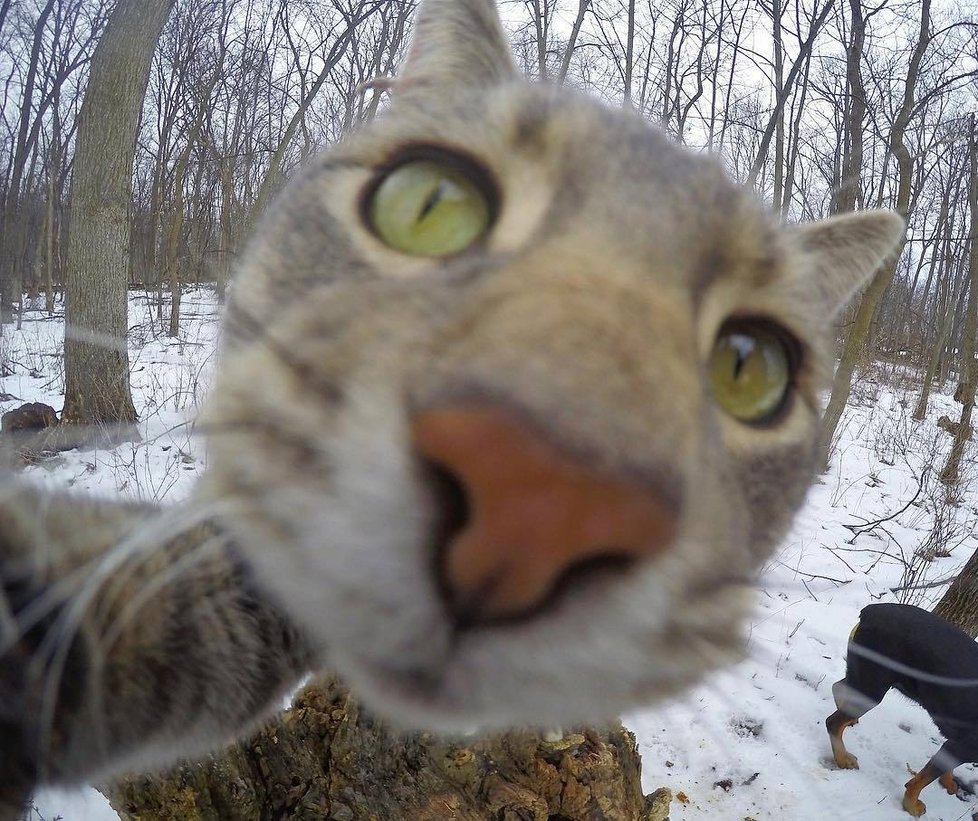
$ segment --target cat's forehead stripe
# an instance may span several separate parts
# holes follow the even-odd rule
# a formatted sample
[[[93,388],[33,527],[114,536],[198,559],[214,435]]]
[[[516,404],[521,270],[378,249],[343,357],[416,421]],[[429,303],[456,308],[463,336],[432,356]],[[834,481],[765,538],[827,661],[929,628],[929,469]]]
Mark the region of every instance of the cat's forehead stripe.
[[[733,219],[737,209],[745,206],[738,192],[732,190],[718,194],[716,212],[731,215],[731,220],[711,231],[709,225],[702,229],[708,243],[691,273],[689,285],[695,304],[700,304],[705,294],[719,281],[732,278],[753,291],[771,287],[783,276],[784,260],[773,227],[759,214],[743,214],[740,219]]]
[[[541,100],[536,100],[522,106],[516,116],[513,131],[513,143],[516,148],[540,151],[546,148],[545,131],[550,117],[549,106]]]
[[[317,160],[315,170],[321,172],[329,172],[347,170],[368,169],[372,167],[370,163],[350,155],[336,154],[323,154]]]

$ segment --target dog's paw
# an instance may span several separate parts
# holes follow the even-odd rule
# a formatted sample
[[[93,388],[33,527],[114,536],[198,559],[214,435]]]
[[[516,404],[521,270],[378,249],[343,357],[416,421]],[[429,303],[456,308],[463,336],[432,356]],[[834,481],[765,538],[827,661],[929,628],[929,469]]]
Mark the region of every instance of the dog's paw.
[[[905,796],[902,803],[905,811],[914,817],[921,817],[926,811],[926,806],[922,801]]]
[[[958,791],[958,785],[952,773],[948,772],[941,775],[939,779],[940,784],[949,795],[957,795]]]
[[[842,769],[859,769],[858,758],[848,751],[842,751],[844,752],[834,754],[834,759],[838,767]]]

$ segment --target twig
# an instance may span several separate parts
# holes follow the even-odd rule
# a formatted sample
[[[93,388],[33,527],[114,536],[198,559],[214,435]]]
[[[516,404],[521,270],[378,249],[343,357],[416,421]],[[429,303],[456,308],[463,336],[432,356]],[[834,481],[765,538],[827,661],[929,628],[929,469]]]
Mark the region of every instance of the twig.
[[[851,572],[855,573],[857,572],[854,567],[847,562],[844,558],[840,556],[835,548],[829,547],[827,544],[823,543],[820,545],[825,549],[829,551],[835,558],[846,566]]]
[[[939,580],[918,584],[908,584],[889,588],[891,592],[896,593],[914,590],[924,590],[942,586],[948,584],[954,580],[957,574],[955,574]]]
[[[918,480],[918,487],[916,492],[912,498],[900,509],[888,516],[875,520],[867,522],[862,525],[852,525],[846,524],[842,525],[854,533],[853,537],[846,542],[851,545],[858,537],[864,533],[874,529],[883,523],[894,519],[905,511],[916,502],[923,490],[927,474],[931,467],[927,465],[922,472]]]
[[[836,584],[843,585],[850,583],[851,579],[846,580],[833,578],[828,576],[810,573],[806,571],[796,570],[796,572],[807,576],[811,579],[818,579],[828,581]]]

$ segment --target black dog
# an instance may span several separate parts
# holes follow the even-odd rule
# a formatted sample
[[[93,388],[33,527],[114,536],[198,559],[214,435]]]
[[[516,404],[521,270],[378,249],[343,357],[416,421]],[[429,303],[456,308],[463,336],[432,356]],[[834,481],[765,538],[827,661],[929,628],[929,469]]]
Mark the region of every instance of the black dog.
[[[922,789],[937,779],[951,795],[957,790],[952,770],[961,763],[978,763],[978,644],[962,630],[930,612],[910,605],[874,604],[862,609],[859,622],[850,637],[845,678],[832,687],[838,710],[826,719],[835,762],[842,768],[858,768],[857,758],[846,750],[842,740],[843,731],[879,703],[890,688],[894,688],[926,709],[946,740],[940,750],[906,785],[903,808],[917,818],[927,809],[918,797]]]

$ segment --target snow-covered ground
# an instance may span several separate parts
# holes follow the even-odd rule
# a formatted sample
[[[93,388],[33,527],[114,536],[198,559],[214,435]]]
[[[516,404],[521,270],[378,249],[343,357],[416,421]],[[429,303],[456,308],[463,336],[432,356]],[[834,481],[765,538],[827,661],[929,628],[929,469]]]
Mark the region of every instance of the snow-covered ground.
[[[750,641],[751,659],[718,676],[669,708],[626,716],[625,722],[636,733],[643,757],[643,785],[648,791],[664,784],[688,797],[688,805],[674,800],[672,819],[812,819],[862,819],[876,821],[908,818],[900,804],[909,766],[919,770],[943,742],[926,712],[895,692],[846,733],[847,748],[859,758],[861,770],[840,771],[832,760],[823,721],[835,709],[830,686],[844,675],[846,642],[862,607],[875,601],[900,601],[931,607],[946,587],[896,592],[892,589],[950,578],[978,547],[975,531],[978,497],[974,484],[965,480],[963,503],[936,516],[941,487],[932,476],[942,465],[950,438],[932,422],[945,413],[956,419],[961,410],[947,395],[933,395],[928,420],[916,427],[910,419],[916,396],[881,389],[850,407],[832,468],[813,489],[789,537],[763,574]],[[978,799],[957,800],[935,784],[921,793],[931,819],[970,819]],[[950,556],[925,562],[914,553],[935,543],[937,548],[952,548]],[[904,508],[917,495],[922,475],[926,481],[915,503],[894,519],[867,530],[859,530]],[[978,784],[978,770],[966,765],[955,770],[960,781]]]
[[[924,585],[952,576],[978,546],[978,471],[969,452],[958,506],[944,506],[934,474],[941,466],[950,438],[934,424],[943,413],[956,418],[960,410],[946,394],[933,395],[927,421],[913,424],[914,388],[892,387],[899,379],[871,379],[856,387],[830,471],[815,486],[788,539],[764,573],[751,632],[749,660],[709,681],[676,703],[624,717],[637,736],[643,758],[645,791],[668,785],[675,794],[672,819],[769,820],[864,819],[874,821],[907,818],[899,806],[908,767],[921,768],[942,741],[925,712],[894,693],[846,734],[847,747],[861,759],[859,771],[840,771],[832,763],[823,721],[834,710],[830,685],[843,675],[846,640],[862,606],[875,601],[907,601],[929,607],[945,588]],[[193,413],[206,388],[214,356],[218,309],[209,290],[186,292],[180,340],[167,339],[145,296],[133,295],[130,312],[130,351],[134,399],[141,418],[143,441],[110,450],[69,453],[26,471],[32,480],[99,493],[174,501],[188,492],[203,466],[203,443],[190,437]],[[0,380],[0,412],[27,401],[43,401],[60,410],[63,400],[60,353],[64,324],[39,312],[28,312],[21,332],[4,328],[0,358],[13,372]],[[32,820],[97,821],[116,818],[103,798],[89,790],[71,793],[47,791],[38,796]],[[978,807],[978,799],[958,800],[934,785],[922,793],[930,819],[968,819]],[[955,771],[961,780],[978,784],[976,769],[966,765]],[[931,549],[940,556],[924,561],[919,555]]]

